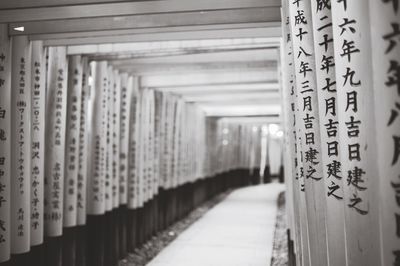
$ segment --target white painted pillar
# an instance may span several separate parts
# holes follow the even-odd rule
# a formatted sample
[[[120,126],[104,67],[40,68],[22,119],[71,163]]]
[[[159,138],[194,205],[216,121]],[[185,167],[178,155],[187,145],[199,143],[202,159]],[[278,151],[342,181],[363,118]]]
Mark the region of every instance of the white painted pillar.
[[[113,204],[112,187],[113,183],[112,172],[113,171],[112,166],[113,151],[112,150],[112,139],[113,141],[112,134],[113,130],[112,126],[113,126],[112,120],[113,108],[113,99],[114,75],[114,71],[112,66],[108,66],[107,71],[108,80],[106,102],[106,144],[106,157],[105,190],[105,195],[106,211],[111,211],[113,208]]]
[[[120,181],[120,187],[119,191],[120,197],[120,204],[123,205],[127,204],[127,191],[128,169],[128,159],[129,149],[128,151],[129,143],[129,125],[130,113],[129,113],[131,102],[131,92],[132,86],[129,81],[131,79],[125,72],[121,76],[121,105],[120,114],[121,118],[120,123]]]
[[[10,193],[11,159],[11,148],[10,144],[11,138],[11,43],[8,34],[8,27],[4,24],[0,24],[0,185],[2,189],[0,192],[0,222],[2,226],[0,228],[0,262],[4,262],[10,259],[10,209],[11,197]]]
[[[88,176],[89,174],[88,170],[90,169],[90,160],[89,158],[91,154],[88,150],[90,149],[89,142],[90,123],[89,120],[89,109],[90,89],[93,84],[89,84],[90,68],[87,57],[82,57],[82,84],[80,117],[79,138],[78,176],[77,183],[77,225],[84,225],[86,222],[86,211],[87,197],[86,193]]]
[[[24,253],[30,250],[30,196],[31,158],[31,68],[31,44],[26,36],[12,37],[12,52],[11,107],[12,105],[11,136],[12,158],[11,165],[11,254],[17,254]]]
[[[310,265],[328,265],[327,252],[326,228],[325,224],[326,216],[326,203],[325,184],[323,178],[321,146],[319,117],[317,87],[315,72],[315,59],[310,1],[295,1],[290,4],[290,15],[292,35],[293,41],[294,61],[296,77],[296,87],[298,91],[298,99],[300,122],[299,126],[302,140],[303,162],[308,228],[313,228],[313,233],[309,234],[310,256]]]
[[[166,189],[166,180],[167,162],[166,158],[167,148],[166,150],[167,142],[167,127],[168,129],[167,122],[168,124],[167,116],[168,112],[167,103],[167,98],[166,93],[160,92],[161,98],[161,111],[160,132],[160,165],[160,186],[164,189]]]
[[[138,118],[138,107],[137,90],[134,90],[132,96],[130,112],[130,129],[129,152],[129,164],[128,187],[128,208],[132,209],[136,209],[139,205],[138,200],[140,194],[139,191],[139,179],[137,174],[138,150],[137,151],[138,143],[138,133],[139,125],[137,120]]]
[[[65,152],[65,142],[67,103],[67,86],[68,64],[66,56],[66,47],[49,47],[48,52],[47,92],[46,101],[46,131],[45,136],[46,142],[45,155],[45,199],[44,203],[45,209],[45,213],[44,217],[45,223],[44,227],[45,231],[45,236],[49,236],[53,237],[62,235],[63,213],[63,199]]]
[[[32,120],[31,127],[31,150],[32,154],[31,159],[31,225],[31,246],[35,246],[43,243],[43,238],[44,234],[43,230],[44,226],[43,216],[44,212],[44,174],[45,152],[45,116],[46,90],[45,85],[46,73],[45,50],[44,50],[42,41],[34,41],[32,44],[32,58],[31,62],[32,66],[31,85],[32,86],[31,97]]]
[[[374,105],[372,70],[370,25],[369,16],[369,1],[357,0],[351,1],[332,1],[332,18],[334,42],[338,107],[340,151],[340,156],[342,163],[342,171],[345,181],[344,192],[346,240],[346,256],[348,266],[359,265],[374,265],[379,266],[381,259],[379,239],[379,213],[378,209],[379,201],[379,178],[378,178],[375,136],[375,121],[373,113]]]
[[[152,198],[156,195],[158,190],[158,186],[157,182],[158,178],[156,174],[156,170],[157,164],[156,165],[155,143],[156,139],[155,130],[156,123],[155,118],[155,96],[154,91],[153,89],[149,89],[149,105],[150,111],[149,116],[150,130],[149,134],[150,138],[149,141],[150,145],[149,150],[149,154],[151,165],[149,171],[151,178],[151,198]]]
[[[138,89],[135,90],[136,96],[136,124],[135,122],[136,130],[135,138],[136,142],[136,147],[135,145],[136,151],[135,155],[136,171],[135,171],[137,178],[137,187],[135,195],[137,195],[136,206],[141,208],[143,205],[143,201],[144,195],[143,191],[144,183],[142,171],[143,171],[143,161],[142,163],[143,148],[141,139],[142,137],[142,100],[142,93]]]
[[[120,128],[121,116],[120,109],[116,107],[121,106],[121,78],[118,70],[114,70],[113,98],[112,120],[113,124],[112,131],[112,178],[113,182],[112,186],[113,208],[117,208],[119,205],[119,184],[120,170],[119,166],[120,144]]]
[[[92,99],[93,101],[92,107],[93,107],[91,123],[91,152],[92,156],[91,161],[91,173],[88,177],[87,188],[87,213],[90,215],[101,215],[105,213],[105,166],[107,145],[106,140],[106,128],[107,118],[106,114],[107,110],[106,103],[108,83],[107,76],[107,61],[102,61],[100,62],[93,62],[91,63],[94,86]]]
[[[162,96],[161,92],[157,91],[154,91],[155,111],[155,126],[154,130],[155,130],[154,134],[155,138],[154,143],[155,170],[154,175],[155,173],[156,181],[156,192],[158,195],[159,188],[162,187],[161,163],[162,153],[162,142],[161,138],[162,119],[161,121],[163,107],[162,106],[163,102],[162,101]]]
[[[400,13],[398,1],[369,1],[370,9],[370,22],[372,46],[373,88],[375,100],[376,136],[378,151],[377,156],[378,162],[380,194],[380,216],[382,248],[382,260],[381,265],[400,265],[400,116]]]
[[[285,168],[288,170],[285,173],[285,180],[288,184],[287,199],[290,203],[288,211],[291,216],[291,236],[295,244],[294,249],[296,255],[297,263],[300,263],[301,254],[301,236],[300,219],[299,196],[300,191],[296,175],[298,168],[296,126],[296,101],[295,76],[293,58],[293,50],[292,37],[290,23],[290,19],[287,1],[282,1],[282,18],[283,28],[282,53],[283,95],[283,100],[286,106],[282,106],[286,113],[285,117],[286,123],[285,122],[286,128],[285,136],[287,144],[286,147],[287,158],[285,162]]]
[[[66,139],[65,148],[65,167],[64,190],[64,212],[63,227],[72,227],[76,225],[77,219],[77,199],[79,160],[79,143],[80,123],[81,105],[82,83],[82,57],[78,55],[69,57],[68,71],[67,110]]]
[[[321,147],[323,170],[323,174],[327,199],[326,216],[326,222],[328,253],[329,266],[338,266],[345,265],[345,235],[344,212],[343,189],[343,174],[341,170],[341,159],[339,155],[340,145],[339,136],[337,132],[338,117],[335,68],[331,7],[330,2],[324,3],[320,1],[311,1],[314,39],[315,61],[315,71],[317,79],[318,102],[319,110],[321,141]]]

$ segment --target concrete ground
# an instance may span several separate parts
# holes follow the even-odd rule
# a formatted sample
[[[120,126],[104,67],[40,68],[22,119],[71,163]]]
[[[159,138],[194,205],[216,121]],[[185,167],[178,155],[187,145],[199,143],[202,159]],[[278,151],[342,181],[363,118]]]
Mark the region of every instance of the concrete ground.
[[[279,193],[284,190],[284,185],[275,183],[243,188],[234,191],[223,201],[217,205],[185,231],[148,264],[148,266],[265,266],[270,265],[273,242],[277,205],[276,201]]]

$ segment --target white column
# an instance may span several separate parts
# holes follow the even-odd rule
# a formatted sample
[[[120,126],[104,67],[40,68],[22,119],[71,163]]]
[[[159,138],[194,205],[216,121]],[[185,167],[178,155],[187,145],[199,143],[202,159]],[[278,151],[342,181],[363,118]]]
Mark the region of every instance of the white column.
[[[114,80],[114,71],[112,66],[108,66],[107,70],[108,82],[106,94],[106,120],[106,157],[105,190],[105,195],[106,211],[111,211],[113,208],[112,183],[113,185],[112,173],[113,169],[112,168],[112,160],[113,156],[112,145],[112,140],[113,140],[112,136],[113,128],[112,130],[113,122],[112,124],[113,104],[113,97],[112,92],[113,94]]]
[[[8,27],[4,24],[0,24],[0,185],[2,189],[0,192],[0,222],[2,226],[0,229],[0,262],[4,262],[10,259],[10,198],[10,178],[11,174],[10,170],[11,164],[11,151],[10,147],[11,135],[11,43],[8,34]]]
[[[283,93],[284,101],[287,105],[282,108],[287,111],[285,116],[286,124],[286,132],[285,136],[287,144],[286,147],[287,158],[285,162],[285,168],[288,170],[285,173],[285,180],[288,185],[288,191],[287,195],[290,208],[288,211],[292,217],[291,224],[291,236],[295,244],[294,250],[298,265],[300,262],[301,254],[301,233],[299,195],[300,191],[298,181],[296,178],[299,165],[298,164],[297,152],[296,121],[296,108],[297,104],[295,85],[295,78],[293,58],[293,52],[292,37],[290,23],[290,19],[287,1],[283,1],[282,6],[283,38],[282,53]]]
[[[45,199],[44,203],[45,209],[45,213],[44,217],[45,223],[44,227],[45,231],[45,236],[60,236],[62,233],[63,209],[63,196],[64,176],[65,154],[65,142],[67,103],[67,84],[68,64],[66,56],[66,47],[50,47],[48,51],[47,93],[46,100],[46,130],[45,137],[46,141],[45,152]]]
[[[12,92],[12,97],[11,101],[12,109],[11,134],[11,145],[12,149],[11,172],[12,179],[11,186],[11,253],[16,254],[27,252],[30,250],[30,196],[31,158],[31,68],[31,44],[26,36],[20,36],[12,38],[12,78],[11,82]]]
[[[112,119],[113,117],[112,146],[112,170],[113,184],[112,188],[113,202],[113,207],[116,208],[119,206],[119,181],[120,171],[119,167],[120,143],[120,112],[118,106],[121,106],[121,78],[118,70],[114,70],[113,98],[113,112]]]
[[[92,156],[91,161],[91,173],[88,177],[87,188],[87,213],[91,215],[99,215],[104,214],[105,210],[105,163],[107,146],[106,139],[107,108],[105,103],[107,95],[108,82],[107,77],[107,61],[102,61],[100,62],[92,62],[92,75],[94,83],[93,96],[92,98],[93,102],[93,107],[91,123],[91,152]]]
[[[77,190],[79,163],[79,141],[80,125],[81,105],[82,83],[82,60],[81,56],[78,55],[69,57],[68,73],[67,108],[66,140],[65,148],[65,167],[64,190],[64,212],[63,227],[72,227],[76,225],[77,219]]]
[[[332,18],[334,42],[338,107],[340,151],[340,155],[342,163],[342,170],[345,180],[344,192],[347,265],[380,265],[381,260],[379,238],[379,214],[378,210],[379,200],[379,180],[377,168],[378,167],[376,153],[374,107],[371,50],[371,43],[368,1],[359,0],[332,2]]]
[[[80,117],[79,146],[78,169],[77,192],[77,225],[84,225],[86,222],[86,193],[88,174],[90,160],[89,143],[89,132],[90,128],[89,117],[89,109],[90,89],[91,84],[89,84],[90,68],[87,57],[82,57],[82,85]]]
[[[341,170],[341,159],[339,155],[340,144],[337,132],[338,118],[335,67],[331,7],[330,2],[315,1],[311,1],[312,5],[313,30],[314,36],[315,60],[315,71],[317,79],[317,84],[319,113],[321,132],[321,146],[323,170],[323,175],[325,182],[325,187],[327,198],[326,221],[329,266],[338,266],[345,265],[345,243],[343,185],[343,174]]]
[[[124,72],[121,76],[121,105],[120,114],[121,118],[120,123],[120,186],[119,190],[120,198],[120,204],[127,204],[127,191],[128,169],[129,140],[129,129],[130,111],[129,113],[131,102],[132,78],[127,76],[129,75]]]
[[[142,125],[143,127],[142,120],[142,93],[139,89],[135,90],[136,96],[136,123],[135,121],[136,130],[135,139],[136,143],[135,147],[136,153],[135,151],[136,177],[137,187],[135,193],[137,197],[136,201],[136,207],[143,207],[143,200],[144,196],[143,189],[144,183],[143,176],[142,171],[143,173],[143,168],[142,153],[143,155],[142,144],[143,144],[141,140],[142,136]]]
[[[136,209],[139,205],[138,200],[140,194],[138,190],[139,184],[139,179],[137,173],[138,152],[137,148],[138,146],[138,142],[139,124],[137,120],[138,118],[138,102],[137,93],[138,93],[135,89],[132,95],[130,113],[130,122],[129,124],[130,128],[129,132],[130,136],[129,145],[129,164],[128,187],[128,208],[132,209]]]
[[[323,179],[322,161],[319,117],[315,61],[311,9],[310,1],[295,1],[290,3],[290,15],[293,44],[294,59],[296,78],[296,88],[298,92],[298,99],[300,122],[299,126],[302,142],[303,162],[308,228],[314,231],[309,234],[310,256],[310,261],[311,265],[328,265],[327,255],[326,223],[326,204],[325,183]]]
[[[46,90],[45,86],[46,72],[45,51],[41,41],[34,41],[32,44],[32,73],[31,84],[32,88],[31,103],[32,114],[31,133],[32,148],[31,165],[32,172],[31,181],[31,246],[40,245],[43,241],[44,231],[43,233],[44,223],[43,219],[44,209],[44,174],[45,152],[45,116]]]
[[[159,189],[162,184],[161,183],[161,151],[162,153],[161,144],[161,126],[162,120],[161,122],[162,110],[162,96],[161,92],[157,91],[154,91],[155,116],[154,117],[155,121],[154,134],[155,139],[154,142],[154,151],[155,169],[154,173],[156,180],[156,188],[155,193],[158,194]]]
[[[381,265],[400,265],[400,259],[400,145],[400,35],[400,13],[398,1],[369,1],[371,22],[370,22],[372,46],[373,84],[375,100],[376,136],[378,151],[378,156],[377,154],[380,185],[380,215],[382,250],[382,260]]]

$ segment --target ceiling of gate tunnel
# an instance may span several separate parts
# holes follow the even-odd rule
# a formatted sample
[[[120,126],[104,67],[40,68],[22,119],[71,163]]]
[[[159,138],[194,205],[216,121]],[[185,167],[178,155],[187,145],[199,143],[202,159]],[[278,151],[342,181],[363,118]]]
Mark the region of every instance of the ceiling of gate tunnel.
[[[280,24],[280,0],[162,0],[132,1],[110,0],[39,0],[35,1],[21,0],[0,1],[0,23],[8,23],[10,35],[28,35],[31,40],[42,40],[46,46],[68,45],[68,54],[83,54],[89,56],[91,60],[106,60],[117,69],[140,77],[141,86],[181,95],[186,101],[198,104],[209,116],[230,117],[235,121],[242,121],[243,117],[252,121],[269,121],[278,122],[281,111],[279,77],[278,73],[279,47],[281,35]]]

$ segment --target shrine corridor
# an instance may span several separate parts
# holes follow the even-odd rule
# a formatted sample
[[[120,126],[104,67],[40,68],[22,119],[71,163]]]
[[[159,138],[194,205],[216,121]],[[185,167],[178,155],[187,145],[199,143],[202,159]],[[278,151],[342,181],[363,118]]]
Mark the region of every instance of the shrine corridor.
[[[400,266],[400,0],[0,0],[0,266],[129,266],[217,266],[395,266]]]

